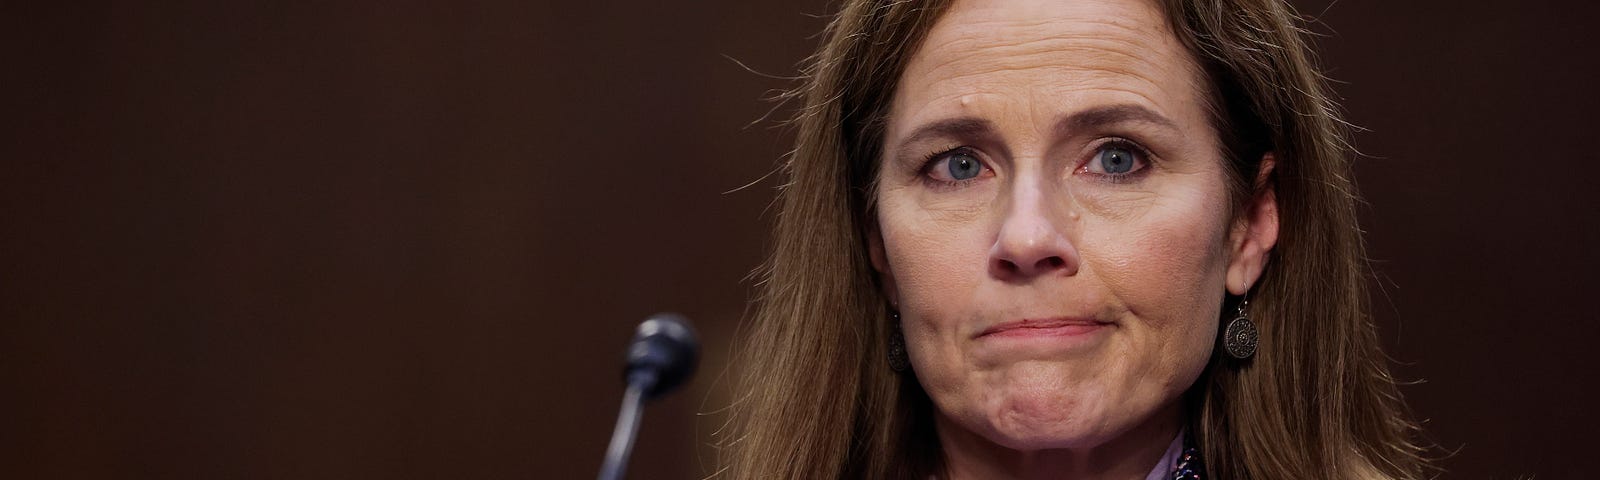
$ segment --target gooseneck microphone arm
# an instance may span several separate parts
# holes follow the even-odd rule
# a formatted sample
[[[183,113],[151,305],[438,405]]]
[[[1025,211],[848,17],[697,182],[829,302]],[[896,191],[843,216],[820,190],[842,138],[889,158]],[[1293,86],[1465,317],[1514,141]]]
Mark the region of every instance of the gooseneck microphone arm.
[[[640,324],[628,348],[624,373],[626,388],[617,423],[598,476],[598,480],[619,480],[623,478],[638,430],[644,402],[659,397],[684,383],[693,373],[697,363],[699,346],[693,331],[683,317],[673,314],[658,314]]]
[[[599,480],[619,480],[623,478],[627,462],[630,457],[633,444],[636,437],[642,413],[642,389],[631,384],[626,390],[615,428],[599,474]]]

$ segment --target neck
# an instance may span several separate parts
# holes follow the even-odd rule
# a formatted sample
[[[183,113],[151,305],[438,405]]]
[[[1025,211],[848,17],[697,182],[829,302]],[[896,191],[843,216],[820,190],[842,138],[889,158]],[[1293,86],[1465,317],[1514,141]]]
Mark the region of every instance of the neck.
[[[1091,447],[1029,450],[1017,450],[998,445],[958,425],[941,415],[935,414],[939,440],[945,462],[945,478],[949,480],[1016,479],[1143,480],[1156,465],[1181,430],[1182,418],[1180,403],[1176,402],[1159,411],[1144,422],[1108,441]]]

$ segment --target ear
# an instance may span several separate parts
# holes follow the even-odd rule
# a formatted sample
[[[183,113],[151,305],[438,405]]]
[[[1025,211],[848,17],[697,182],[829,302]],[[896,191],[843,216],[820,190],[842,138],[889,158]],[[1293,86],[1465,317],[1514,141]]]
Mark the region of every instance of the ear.
[[[873,268],[878,274],[879,284],[883,291],[881,292],[891,305],[898,309],[897,289],[892,271],[889,267],[883,240],[877,221],[873,219],[868,226],[866,234],[869,248],[869,255]]]
[[[1234,226],[1230,235],[1230,258],[1226,281],[1227,290],[1234,295],[1245,295],[1265,270],[1271,251],[1276,245],[1279,228],[1279,217],[1272,174],[1275,167],[1275,155],[1269,152],[1263,155],[1254,187],[1252,197]]]

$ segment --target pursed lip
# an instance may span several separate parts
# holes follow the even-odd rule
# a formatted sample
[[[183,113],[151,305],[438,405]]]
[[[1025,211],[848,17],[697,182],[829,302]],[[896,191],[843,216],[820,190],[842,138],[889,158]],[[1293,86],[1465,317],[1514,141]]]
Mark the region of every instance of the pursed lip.
[[[1058,336],[1087,334],[1111,323],[1089,318],[1065,317],[1051,317],[1053,318],[1025,319],[1001,323],[991,326],[979,333],[976,337],[1005,336]]]

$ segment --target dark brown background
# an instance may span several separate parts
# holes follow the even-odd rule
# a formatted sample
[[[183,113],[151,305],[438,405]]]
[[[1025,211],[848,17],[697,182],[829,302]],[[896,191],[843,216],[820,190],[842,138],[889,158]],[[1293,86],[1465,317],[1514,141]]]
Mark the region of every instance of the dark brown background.
[[[0,184],[0,477],[21,478],[587,478],[597,467],[619,400],[618,358],[634,323],[657,310],[677,310],[696,319],[708,344],[706,367],[689,389],[648,410],[632,478],[696,478],[710,469],[706,445],[725,396],[718,376],[750,290],[742,278],[762,259],[774,178],[725,194],[764,175],[788,145],[784,130],[745,126],[770,107],[757,98],[788,83],[744,71],[729,56],[767,74],[788,75],[814,44],[826,2],[494,2],[177,2],[131,6],[4,6],[4,160]],[[1591,470],[1597,419],[1591,344],[1600,339],[1595,301],[1597,132],[1596,8],[1586,2],[1328,2],[1306,0],[1328,66],[1370,157],[1359,162],[1379,318],[1402,379],[1423,381],[1404,390],[1434,439],[1457,454],[1443,462],[1454,478],[1578,478]]]

